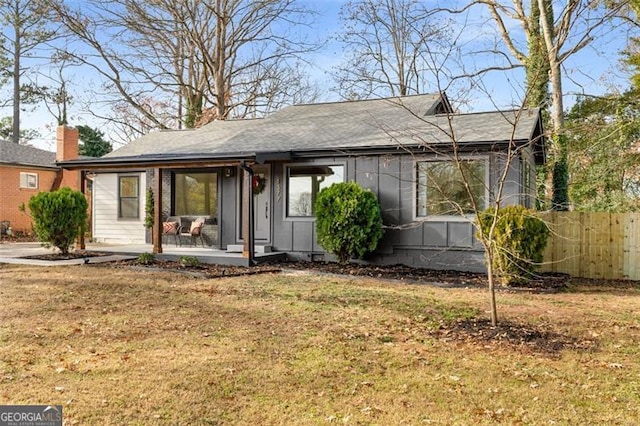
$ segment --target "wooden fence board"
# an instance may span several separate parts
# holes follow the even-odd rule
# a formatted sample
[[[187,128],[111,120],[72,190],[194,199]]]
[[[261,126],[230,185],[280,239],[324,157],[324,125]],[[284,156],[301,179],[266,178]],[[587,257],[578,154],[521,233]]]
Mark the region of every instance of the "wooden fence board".
[[[625,218],[624,245],[623,244],[624,258],[623,272],[624,278],[636,280],[640,279],[640,215],[627,215]]]
[[[640,279],[640,213],[595,213],[573,212],[551,212],[540,215],[551,228],[551,234],[544,256],[542,271],[566,273],[576,277],[615,279]]]
[[[611,251],[611,275],[608,279],[614,279],[617,277],[624,277],[624,253],[625,231],[625,215],[616,213],[617,214],[611,214],[612,223],[609,244]]]

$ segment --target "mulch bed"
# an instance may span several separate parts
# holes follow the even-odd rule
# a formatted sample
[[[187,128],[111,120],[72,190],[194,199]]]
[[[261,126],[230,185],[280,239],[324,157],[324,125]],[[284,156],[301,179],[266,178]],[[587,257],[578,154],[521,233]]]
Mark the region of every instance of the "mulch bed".
[[[444,323],[430,333],[434,337],[443,341],[467,342],[485,347],[511,347],[526,353],[539,354],[547,356],[556,357],[564,350],[574,350],[584,352],[591,352],[597,350],[598,342],[593,340],[583,339],[553,331],[552,325],[536,325],[516,323],[506,320],[499,320],[497,326],[492,326],[489,318],[473,318],[465,320],[458,320],[451,323]]]
[[[167,270],[192,273],[209,279],[227,277],[246,275],[253,275],[263,273],[276,273],[281,272],[282,268],[276,265],[266,264],[255,266],[250,268],[242,266],[224,265],[201,263],[197,265],[185,265],[177,261],[157,260],[147,264],[141,263],[136,260],[123,260],[105,264],[95,264],[95,266],[109,266],[119,268],[130,268],[132,267],[140,269],[159,270]]]
[[[80,259],[95,257],[100,257],[112,255],[109,253],[105,253],[90,251],[75,251],[67,254],[57,253],[46,254],[27,256],[21,258],[28,259],[54,261]]]

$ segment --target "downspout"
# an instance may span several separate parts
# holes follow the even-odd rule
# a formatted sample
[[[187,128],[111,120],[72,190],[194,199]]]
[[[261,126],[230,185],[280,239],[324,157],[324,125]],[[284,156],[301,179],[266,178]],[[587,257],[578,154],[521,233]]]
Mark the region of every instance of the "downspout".
[[[255,266],[255,253],[254,222],[254,207],[253,184],[254,170],[243,161],[240,164],[241,168],[248,173],[249,177],[248,190],[248,225],[247,234],[248,244],[247,248],[248,256],[248,262],[249,266]]]

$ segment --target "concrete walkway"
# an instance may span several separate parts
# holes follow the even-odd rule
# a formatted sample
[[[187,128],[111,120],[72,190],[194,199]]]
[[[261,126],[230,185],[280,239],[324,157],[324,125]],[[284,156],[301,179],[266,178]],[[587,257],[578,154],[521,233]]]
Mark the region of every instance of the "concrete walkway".
[[[87,243],[85,251],[106,253],[110,255],[66,260],[50,261],[34,259],[27,259],[23,257],[57,253],[57,249],[52,248],[48,249],[43,247],[40,243],[1,243],[0,248],[0,263],[36,265],[45,266],[59,266],[107,262],[130,259],[134,259],[142,253],[153,253],[153,244],[128,244],[124,245],[96,243]],[[201,263],[208,263],[234,265],[245,265],[249,261],[239,253],[231,253],[209,247],[190,247],[186,246],[178,247],[163,244],[163,254],[156,254],[156,259],[167,260],[176,260],[183,256],[189,256],[196,257]],[[256,255],[256,261],[262,262],[272,259],[277,259],[282,257],[285,253],[261,253]]]
[[[137,257],[131,255],[115,253],[108,256],[92,257],[64,260],[51,261],[35,259],[29,259],[24,257],[58,253],[57,249],[43,247],[40,243],[4,243],[0,245],[0,263],[46,266],[61,266],[74,265],[88,263],[95,263],[108,262],[129,259]],[[94,251],[96,248],[87,246],[87,251]]]

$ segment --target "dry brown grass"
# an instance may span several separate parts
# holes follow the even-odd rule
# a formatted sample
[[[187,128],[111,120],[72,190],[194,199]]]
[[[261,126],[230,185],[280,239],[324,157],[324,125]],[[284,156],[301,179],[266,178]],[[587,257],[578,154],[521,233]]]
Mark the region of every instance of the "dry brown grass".
[[[0,404],[63,404],[65,424],[252,424],[495,424],[636,424],[640,418],[640,290],[633,288],[622,289],[583,287],[559,294],[501,293],[498,297],[499,313],[506,322],[549,331],[550,335],[588,344],[569,346],[556,352],[502,339],[479,339],[476,329],[466,340],[461,330],[449,332],[448,323],[486,317],[486,293],[476,289],[441,289],[425,286],[312,275],[260,275],[208,280],[167,272],[138,271],[81,266],[60,268],[0,266]]]

